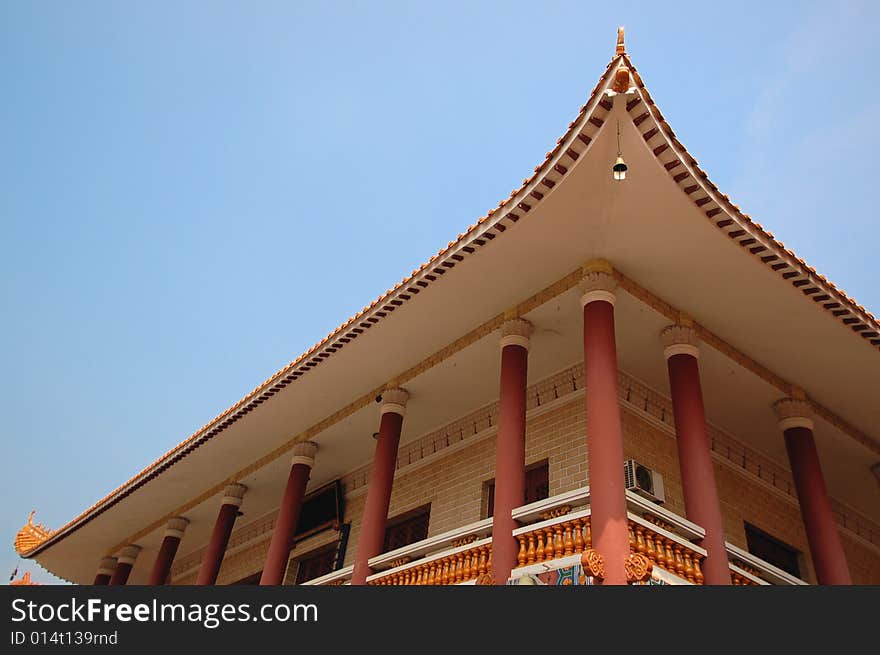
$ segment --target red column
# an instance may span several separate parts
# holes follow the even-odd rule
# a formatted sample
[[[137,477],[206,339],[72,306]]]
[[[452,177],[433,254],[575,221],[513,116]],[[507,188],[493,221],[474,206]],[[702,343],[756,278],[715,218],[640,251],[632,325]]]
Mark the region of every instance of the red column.
[[[384,542],[384,537],[402,426],[408,394],[405,390],[397,388],[383,391],[380,425],[361,526],[351,582],[352,585],[364,585],[371,572],[368,563],[370,558],[382,553]]]
[[[614,325],[614,307],[616,283],[607,262],[587,268],[582,284],[583,328],[588,460],[591,514],[592,547],[605,559],[605,584],[626,585],[625,561],[629,553],[629,545],[623,464],[623,444],[617,388],[618,374]]]
[[[731,579],[723,528],[723,524],[708,435],[699,374],[697,337],[692,327],[684,325],[672,325],[665,329],[661,336],[666,347],[664,352],[667,362],[676,430],[676,439],[686,512],[688,518],[704,528],[705,536],[701,543],[708,553],[702,567],[705,585],[730,585]]]
[[[182,517],[176,517],[169,520],[164,535],[161,545],[148,581],[148,585],[161,585],[165,584],[181,540],[189,521]]]
[[[118,558],[116,567],[109,581],[109,585],[113,586],[126,585],[141,548],[132,544],[124,548]]]
[[[518,525],[512,517],[512,511],[523,504],[525,499],[525,446],[527,373],[530,324],[521,318],[506,321],[502,328],[498,432],[496,446],[496,466],[494,495],[491,570],[497,585],[505,585],[513,568],[517,565],[518,543],[512,532]]]
[[[260,581],[260,585],[278,585],[282,584],[289,558],[294,534],[296,530],[311,470],[314,464],[314,459],[318,446],[313,442],[301,442],[294,447],[291,468],[284,494],[275,524],[265,564]]]
[[[196,585],[211,585],[215,584],[235,522],[239,514],[239,508],[242,502],[246,487],[240,484],[231,484],[226,487],[220,509],[213,530],[210,541],[208,545],[197,576]]]
[[[820,464],[813,433],[814,427],[810,406],[805,400],[788,398],[776,402],[775,408],[780,419],[779,426],[783,432],[788,456],[794,480],[802,517],[818,582],[822,585],[851,585],[852,581],[831,506]]]
[[[106,557],[101,560],[93,585],[100,586],[108,585],[117,565],[117,558],[113,557]]]

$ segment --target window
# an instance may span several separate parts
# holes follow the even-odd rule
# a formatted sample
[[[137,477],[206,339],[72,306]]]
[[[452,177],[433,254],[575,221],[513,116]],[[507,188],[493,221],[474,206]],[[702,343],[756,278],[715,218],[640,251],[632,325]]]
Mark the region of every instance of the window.
[[[255,573],[230,584],[233,585],[259,585],[260,579],[262,574],[262,570]]]
[[[547,459],[528,466],[526,470],[524,505],[549,497],[549,464]],[[493,479],[485,483],[484,496],[486,500],[485,508],[483,513],[486,518],[492,517],[494,512],[494,496],[495,480]]]
[[[337,548],[335,543],[329,547],[325,547],[304,555],[298,562],[295,584],[298,585],[308,581],[330,573],[334,570],[337,554]]]
[[[386,525],[383,552],[388,552],[427,538],[430,513],[430,503],[406,513],[390,519]]]
[[[800,552],[792,547],[749,524],[745,523],[746,538],[749,552],[772,565],[795,576],[800,578]]]
[[[336,480],[311,493],[304,499],[294,539],[298,540],[331,527],[336,527],[341,524],[343,516],[343,494],[340,480]]]

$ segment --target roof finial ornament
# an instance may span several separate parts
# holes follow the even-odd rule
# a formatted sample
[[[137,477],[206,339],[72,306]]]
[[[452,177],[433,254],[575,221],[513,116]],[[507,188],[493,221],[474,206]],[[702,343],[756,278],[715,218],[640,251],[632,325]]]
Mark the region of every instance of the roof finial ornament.
[[[630,84],[630,69],[621,62],[612,81],[611,88],[616,93],[625,93],[629,90]],[[624,31],[624,27],[620,26],[618,29],[616,52],[616,57],[625,56]]]
[[[15,538],[14,546],[19,555],[27,553],[31,551],[42,543],[52,535],[51,531],[43,525],[38,523],[34,523],[35,509],[29,513],[27,522],[18,532]]]

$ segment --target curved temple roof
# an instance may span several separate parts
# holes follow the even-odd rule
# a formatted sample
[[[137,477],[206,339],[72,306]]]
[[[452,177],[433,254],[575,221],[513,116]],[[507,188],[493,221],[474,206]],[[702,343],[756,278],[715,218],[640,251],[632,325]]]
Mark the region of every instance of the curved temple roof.
[[[365,333],[411,299],[440,282],[445,273],[498,238],[541,203],[568,174],[603,127],[612,108],[614,95],[627,93],[627,113],[649,149],[675,182],[720,232],[742,246],[742,252],[790,283],[791,293],[817,305],[836,318],[841,328],[876,351],[880,350],[880,326],[874,316],[804,262],[721,193],[679,141],[659,111],[626,52],[621,27],[614,57],[565,133],[521,186],[415,271],[241,399],[111,493],[54,532],[32,522],[33,513],[15,540],[17,553],[28,558],[61,539],[145,485],[174,464],[254,410]],[[849,434],[879,453],[880,445],[853,427]]]

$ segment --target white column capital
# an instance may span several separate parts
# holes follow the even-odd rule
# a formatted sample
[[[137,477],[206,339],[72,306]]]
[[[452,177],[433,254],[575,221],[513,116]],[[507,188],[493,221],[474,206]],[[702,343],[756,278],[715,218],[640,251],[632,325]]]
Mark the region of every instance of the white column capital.
[[[117,557],[103,557],[100,561],[97,573],[99,575],[105,575],[112,576],[116,568],[117,562]]]
[[[409,397],[409,393],[402,388],[398,387],[384,390],[381,395],[381,404],[380,416],[389,413],[398,413],[401,417],[405,416],[406,406]]]
[[[221,505],[233,505],[236,507],[240,507],[242,503],[244,495],[247,490],[245,485],[237,483],[233,483],[226,486],[224,490],[224,494]]]
[[[686,354],[698,358],[699,354],[698,339],[696,331],[692,326],[680,324],[672,324],[663,329],[660,334],[661,340],[664,346],[664,356],[667,360],[671,357],[680,354]]]
[[[778,424],[780,431],[784,431],[791,428],[806,428],[813,432],[814,428],[813,411],[808,401],[804,399],[790,398],[785,398],[774,402],[773,407],[779,420]]]
[[[182,540],[185,530],[189,523],[189,520],[183,517],[178,517],[170,518],[166,526],[164,536],[167,537],[174,537]]]
[[[610,264],[604,260],[597,260],[582,267],[584,275],[579,284],[582,294],[581,301],[582,308],[593,301],[604,301],[614,305],[616,300],[615,291],[618,285]]]
[[[294,445],[292,452],[291,465],[303,464],[311,468],[314,466],[316,454],[319,446],[314,442],[310,441],[304,441]]]
[[[123,548],[117,560],[119,564],[127,564],[133,566],[141,550],[140,546],[133,544],[131,544]]]
[[[527,352],[530,347],[530,336],[532,332],[532,326],[530,322],[521,318],[514,318],[505,321],[501,327],[501,332],[500,347],[502,351],[505,346],[513,345],[524,347]]]

